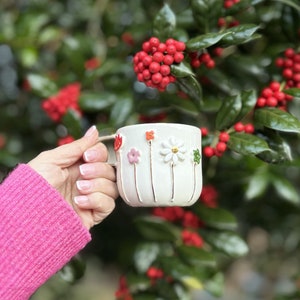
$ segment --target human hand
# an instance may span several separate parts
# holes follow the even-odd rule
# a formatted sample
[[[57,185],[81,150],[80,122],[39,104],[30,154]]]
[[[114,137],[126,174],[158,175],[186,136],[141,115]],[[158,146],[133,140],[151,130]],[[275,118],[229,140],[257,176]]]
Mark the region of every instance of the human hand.
[[[112,212],[115,206],[115,200],[118,196],[118,192],[115,180],[116,180],[114,168],[106,163],[108,154],[105,145],[101,143],[97,143],[98,139],[98,132],[95,126],[92,126],[82,138],[71,143],[41,153],[27,164],[49,182],[63,197],[73,208],[80,218],[84,226],[89,229],[93,226],[99,223]]]

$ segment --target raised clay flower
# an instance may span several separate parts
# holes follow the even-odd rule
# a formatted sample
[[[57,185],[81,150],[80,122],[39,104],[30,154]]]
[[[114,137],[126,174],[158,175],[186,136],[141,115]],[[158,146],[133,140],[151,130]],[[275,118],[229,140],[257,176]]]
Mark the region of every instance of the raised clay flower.
[[[116,136],[114,142],[114,150],[117,151],[119,150],[122,145],[123,140],[121,135],[119,134],[117,135]]]
[[[134,148],[132,148],[127,154],[128,159],[131,164],[135,164],[139,162],[140,152]]]
[[[165,155],[164,160],[166,162],[172,162],[175,164],[177,164],[179,160],[184,160],[185,156],[186,149],[183,142],[179,140],[177,140],[173,137],[170,137],[168,141],[163,142],[162,145],[163,149],[160,152],[164,157]]]

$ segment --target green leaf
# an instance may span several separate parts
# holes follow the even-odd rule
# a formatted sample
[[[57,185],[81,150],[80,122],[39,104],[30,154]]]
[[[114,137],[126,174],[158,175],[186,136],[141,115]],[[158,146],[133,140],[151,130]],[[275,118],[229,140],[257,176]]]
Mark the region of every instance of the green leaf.
[[[133,101],[130,95],[129,95],[122,94],[118,95],[118,98],[112,108],[111,113],[111,119],[113,123],[116,128],[123,125],[129,117],[132,111],[133,107]]]
[[[276,130],[285,132],[300,133],[300,121],[295,117],[289,113],[276,108],[262,108],[255,110],[254,119],[257,124]]]
[[[154,241],[168,241],[173,242],[177,240],[180,234],[179,229],[175,226],[168,222],[160,218],[155,217],[151,216],[146,216],[144,217],[136,218],[135,222],[137,227],[137,228],[143,236],[147,239]]]
[[[186,42],[186,47],[188,51],[199,51],[203,49],[207,48],[217,43],[225,36],[230,34],[229,32],[225,32],[219,33],[220,32],[216,33],[210,33],[204,34],[200,36],[193,38]]]
[[[238,153],[245,155],[255,155],[260,153],[264,151],[268,151],[270,150],[268,144],[262,139],[252,134],[238,133],[235,132],[230,134],[230,139],[228,142],[228,148]]]
[[[242,24],[244,25],[239,25],[225,30],[224,33],[230,33],[229,35],[225,35],[222,40],[222,43],[221,43],[223,47],[232,45],[236,45],[248,42],[249,41],[258,38],[259,36],[253,34],[259,29],[259,26],[252,24]]]
[[[297,206],[300,202],[300,198],[298,192],[295,188],[291,183],[291,182],[282,176],[277,175],[275,176],[276,175],[272,176],[272,183],[278,194],[279,195],[285,200],[293,204],[297,204]]]
[[[187,77],[179,78],[178,77],[176,82],[181,90],[182,91],[188,95],[195,105],[199,111],[202,105],[202,90],[201,86],[198,81],[194,76],[189,76]]]
[[[139,272],[143,273],[147,271],[147,270],[155,260],[160,253],[160,248],[157,243],[143,243],[138,245],[134,253],[134,263],[137,270]]]
[[[155,36],[161,39],[165,39],[171,36],[172,36],[174,30],[176,26],[176,17],[174,13],[171,9],[169,5],[165,3],[161,10],[159,12],[156,16],[154,20],[154,26],[153,31]]]
[[[244,240],[239,237],[236,233],[230,232],[211,232],[205,236],[206,241],[218,250],[232,257],[238,257],[246,255],[248,252],[248,247]]]
[[[40,75],[34,74],[30,74],[27,76],[27,80],[28,80],[33,91],[39,95],[39,96],[47,98],[48,97],[56,93],[57,91],[57,87],[53,81],[46,77]]]
[[[62,119],[62,123],[67,127],[68,131],[69,134],[75,138],[80,138],[82,135],[81,116],[75,111],[71,109],[69,109]]]
[[[220,273],[216,273],[213,277],[208,280],[204,282],[204,289],[216,297],[221,297],[223,293],[224,289],[224,282],[225,282],[223,273],[219,272]]]
[[[98,94],[92,93],[81,93],[79,101],[79,105],[81,109],[87,112],[93,112],[100,111],[107,108],[112,106],[116,101],[116,97],[117,96],[112,93],[110,93],[102,91],[101,93],[96,93]]]
[[[258,170],[255,174],[251,176],[250,180],[248,182],[247,187],[245,192],[245,196],[247,200],[252,200],[264,194],[269,183],[269,177],[267,173],[261,170]]]
[[[194,72],[191,70],[190,65],[184,62],[181,63],[177,65],[173,64],[171,66],[171,71],[172,75],[173,75],[177,78],[179,78],[191,76],[195,76]]]
[[[230,96],[223,100],[222,105],[217,115],[216,120],[216,128],[219,130],[223,130],[230,127],[236,122],[237,118],[241,111],[242,105],[242,103],[240,95],[236,95],[234,96]]]
[[[285,89],[284,92],[286,94],[288,94],[297,98],[300,98],[300,88],[288,88],[290,89]]]
[[[209,252],[204,250],[197,247],[183,245],[176,248],[176,249],[180,258],[188,264],[195,267],[196,268],[200,268],[205,266],[212,267],[216,267],[216,260],[214,256],[214,255]]]
[[[249,90],[247,91],[243,91],[240,96],[241,98],[242,106],[239,114],[237,118],[237,120],[240,120],[244,118],[247,114],[251,112],[254,107],[256,103],[257,99],[256,91],[254,90]]]
[[[229,230],[233,230],[237,228],[237,222],[235,217],[228,211],[224,209],[220,208],[210,208],[203,205],[197,205],[199,206],[195,207],[195,212],[200,218],[207,226],[219,229]]]

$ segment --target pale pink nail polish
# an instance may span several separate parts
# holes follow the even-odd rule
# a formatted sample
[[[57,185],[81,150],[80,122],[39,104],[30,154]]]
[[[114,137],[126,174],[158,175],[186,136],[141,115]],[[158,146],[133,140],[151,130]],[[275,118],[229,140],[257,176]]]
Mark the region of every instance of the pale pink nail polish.
[[[90,164],[84,164],[79,166],[80,172],[81,175],[85,176],[90,175],[94,173],[94,166]]]
[[[90,127],[87,131],[84,136],[88,137],[92,135],[93,135],[94,131],[95,133],[96,127],[95,125],[94,125]]]
[[[76,183],[78,190],[82,191],[86,191],[90,189],[91,187],[91,182],[88,180],[80,180],[76,182]]]
[[[83,195],[79,195],[74,197],[74,202],[79,205],[83,205],[88,203],[89,201],[87,196]]]
[[[97,157],[97,151],[93,150],[88,150],[84,152],[84,158],[86,162],[93,162]]]

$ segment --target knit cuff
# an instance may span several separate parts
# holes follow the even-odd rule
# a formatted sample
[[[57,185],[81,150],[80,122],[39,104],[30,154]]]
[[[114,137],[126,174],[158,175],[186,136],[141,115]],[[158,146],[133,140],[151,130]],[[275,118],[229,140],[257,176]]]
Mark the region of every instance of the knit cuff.
[[[62,267],[91,240],[90,234],[81,222],[74,210],[48,182],[27,165],[23,164],[17,167],[0,186],[0,265],[0,299],[26,299],[42,284]]]

